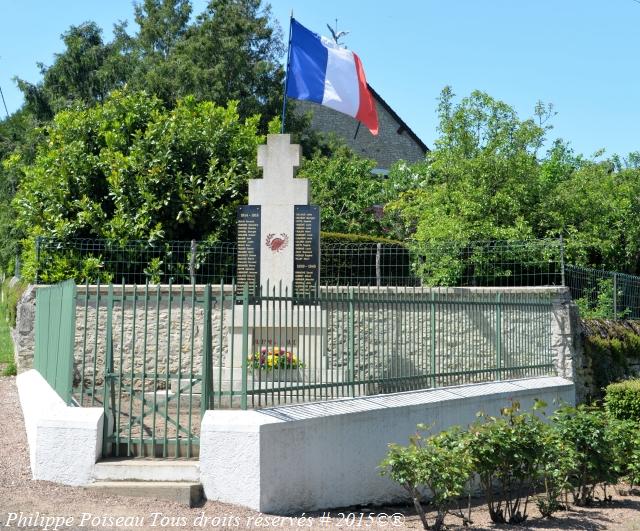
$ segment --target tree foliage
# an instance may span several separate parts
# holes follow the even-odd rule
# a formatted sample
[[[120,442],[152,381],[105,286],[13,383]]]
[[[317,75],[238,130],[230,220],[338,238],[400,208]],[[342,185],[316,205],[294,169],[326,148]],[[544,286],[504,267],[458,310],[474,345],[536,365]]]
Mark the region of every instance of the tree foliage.
[[[375,166],[375,162],[358,156],[345,147],[338,147],[329,155],[316,154],[313,158],[306,160],[297,176],[310,179],[312,202],[321,206],[321,217],[322,229],[329,232],[381,236],[393,233],[394,216],[383,214],[384,207],[399,193],[407,189],[410,184],[397,175],[392,179],[371,173]]]
[[[235,207],[245,200],[248,179],[257,177],[256,150],[263,137],[257,133],[258,117],[241,120],[234,102],[222,108],[210,102],[197,103],[192,97],[179,100],[173,109],[167,110],[158,99],[145,93],[115,92],[101,105],[86,109],[81,107],[59,113],[46,129],[47,142],[40,145],[33,163],[24,163],[17,157],[8,161],[13,170],[23,172],[22,183],[13,203],[17,214],[16,226],[26,234],[29,248],[37,235],[45,235],[63,240],[77,237],[157,241],[178,239],[225,240],[233,237]]]
[[[450,88],[444,88],[438,109],[440,135],[425,161],[414,165],[397,165],[391,175],[413,176],[415,185],[390,205],[403,221],[402,236],[409,237],[418,249],[426,244],[455,240],[463,244],[476,240],[526,240],[564,236],[567,247],[567,260],[579,265],[594,266],[632,273],[640,272],[640,173],[637,154],[631,154],[626,161],[614,156],[605,160],[600,153],[590,160],[575,154],[567,143],[557,139],[545,153],[543,147],[550,128],[547,124],[553,113],[552,107],[539,104],[533,118],[520,119],[512,107],[477,90],[457,103]],[[442,276],[455,282],[457,263],[452,253],[443,265]]]
[[[279,59],[283,51],[282,34],[268,7],[263,7],[260,0],[211,0],[203,12],[190,22],[192,7],[189,0],[145,0],[135,6],[135,21],[138,27],[137,34],[128,34],[126,23],[115,24],[113,41],[104,43],[101,29],[93,21],[72,27],[61,36],[65,47],[50,66],[40,64],[42,79],[38,84],[17,80],[25,96],[27,108],[41,120],[48,121],[57,112],[79,102],[90,105],[103,101],[110,92],[126,84],[131,88],[145,91],[158,97],[170,107],[181,98],[190,95],[201,101],[211,101],[223,106],[232,100],[237,100],[240,116],[244,118],[257,114],[263,117],[263,128],[277,114],[281,102],[283,71]]]

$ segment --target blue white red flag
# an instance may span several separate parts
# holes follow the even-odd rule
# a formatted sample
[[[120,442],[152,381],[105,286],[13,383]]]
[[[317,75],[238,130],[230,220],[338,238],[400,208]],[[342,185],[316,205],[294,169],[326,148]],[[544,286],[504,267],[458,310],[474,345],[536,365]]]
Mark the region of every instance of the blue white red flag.
[[[289,64],[287,75],[287,86],[286,95],[294,99],[307,100],[326,106],[353,117],[366,125],[373,135],[378,135],[378,118],[374,99],[368,88],[363,67],[359,57],[351,51],[341,47],[329,39],[316,35],[292,18]]]

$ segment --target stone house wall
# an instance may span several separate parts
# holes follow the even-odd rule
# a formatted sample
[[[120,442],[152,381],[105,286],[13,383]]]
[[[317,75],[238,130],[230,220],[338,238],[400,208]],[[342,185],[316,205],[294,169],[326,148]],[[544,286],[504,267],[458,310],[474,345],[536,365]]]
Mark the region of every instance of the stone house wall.
[[[300,114],[312,113],[311,128],[316,131],[335,134],[345,142],[353,151],[359,155],[376,161],[380,169],[390,169],[393,164],[399,160],[403,160],[412,163],[424,160],[426,152],[420,144],[416,142],[406,129],[380,102],[376,100],[379,122],[379,134],[374,137],[364,125],[358,129],[358,121],[345,114],[340,113],[330,108],[306,101],[295,101],[295,111]]]

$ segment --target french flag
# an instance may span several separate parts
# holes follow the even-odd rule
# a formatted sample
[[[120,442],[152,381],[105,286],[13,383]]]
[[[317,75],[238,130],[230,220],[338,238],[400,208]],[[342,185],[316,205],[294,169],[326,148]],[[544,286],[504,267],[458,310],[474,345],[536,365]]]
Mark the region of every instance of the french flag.
[[[353,117],[365,125],[373,135],[378,135],[378,118],[374,99],[368,88],[362,63],[356,54],[339,46],[327,38],[319,36],[306,28],[292,18],[291,23],[291,33],[287,79],[286,96],[296,99],[312,101]]]

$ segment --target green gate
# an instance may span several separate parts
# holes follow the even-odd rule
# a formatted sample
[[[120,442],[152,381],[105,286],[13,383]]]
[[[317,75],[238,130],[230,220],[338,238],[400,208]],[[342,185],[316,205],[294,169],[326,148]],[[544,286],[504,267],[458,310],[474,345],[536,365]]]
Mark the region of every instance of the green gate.
[[[212,354],[211,339],[212,311],[222,302],[212,296],[211,286],[181,286],[176,290],[172,285],[118,286],[86,285],[78,297],[78,326],[82,335],[82,347],[76,350],[77,381],[74,389],[82,406],[103,406],[106,420],[103,441],[103,455],[118,457],[198,457],[200,423],[204,412],[212,407],[212,385],[211,370]]]
[[[70,404],[72,393],[73,365],[73,357],[75,326],[75,300],[76,288],[72,279],[54,286],[38,288],[36,293],[35,338],[34,368],[38,371],[65,402]]]

